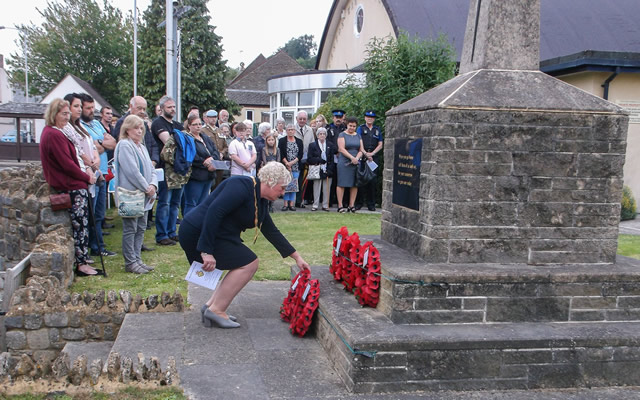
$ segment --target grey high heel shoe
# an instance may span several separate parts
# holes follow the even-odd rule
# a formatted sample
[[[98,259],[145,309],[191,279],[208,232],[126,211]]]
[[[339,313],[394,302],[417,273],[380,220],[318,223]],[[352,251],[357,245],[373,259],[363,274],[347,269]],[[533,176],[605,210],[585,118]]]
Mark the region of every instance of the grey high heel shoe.
[[[240,324],[238,323],[222,317],[214,313],[207,309],[204,314],[204,326],[207,327],[217,326],[217,327],[225,329],[236,328],[240,327]]]
[[[209,308],[208,307],[206,304],[201,307],[201,317],[203,324],[204,322],[204,315],[205,311]],[[236,322],[237,320],[237,318],[236,317],[229,314],[228,315],[229,319],[232,321]]]

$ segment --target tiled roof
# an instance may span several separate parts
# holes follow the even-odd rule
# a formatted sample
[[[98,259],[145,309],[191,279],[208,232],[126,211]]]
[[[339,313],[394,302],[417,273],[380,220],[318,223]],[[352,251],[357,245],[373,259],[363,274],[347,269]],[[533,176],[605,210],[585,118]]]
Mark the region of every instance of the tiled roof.
[[[267,80],[274,75],[304,71],[304,68],[300,65],[284,51],[280,51],[266,59],[261,55],[256,58],[245,71],[235,79],[227,86],[226,93],[227,97],[240,105],[247,105],[269,107],[269,96],[267,92]]]
[[[240,79],[236,79],[226,87],[230,89],[258,90],[267,91],[267,80],[271,77],[278,74],[303,71],[305,69],[299,64],[284,51],[280,51],[270,57],[264,62],[245,75]]]
[[[230,89],[226,89],[226,96],[235,102],[240,105],[246,106],[250,105],[255,106],[269,107],[269,94],[265,91],[254,91],[248,90]]]
[[[14,118],[18,117],[25,118],[43,118],[45,111],[47,107],[47,104],[35,103],[23,103],[7,102],[9,103],[0,104],[0,117],[5,117]]]

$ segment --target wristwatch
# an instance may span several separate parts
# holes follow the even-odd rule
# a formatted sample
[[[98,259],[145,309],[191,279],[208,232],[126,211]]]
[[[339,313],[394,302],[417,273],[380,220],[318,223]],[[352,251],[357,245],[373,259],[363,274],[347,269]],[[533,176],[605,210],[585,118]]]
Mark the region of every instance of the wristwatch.
[[[103,144],[103,140],[99,140],[101,139],[97,140],[97,141],[101,146]]]

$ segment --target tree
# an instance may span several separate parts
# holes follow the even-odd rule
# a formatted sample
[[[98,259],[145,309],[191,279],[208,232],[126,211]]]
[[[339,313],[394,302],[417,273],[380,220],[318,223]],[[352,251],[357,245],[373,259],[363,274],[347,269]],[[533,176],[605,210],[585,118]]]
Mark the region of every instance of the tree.
[[[315,67],[316,61],[316,57],[317,45],[314,41],[314,35],[304,35],[297,38],[292,38],[282,47],[277,50],[277,52],[283,50],[300,64],[307,69],[311,69]]]
[[[209,25],[210,17],[205,0],[184,0],[182,5],[191,7],[178,22],[181,33],[181,75],[182,93],[181,97],[182,115],[186,116],[190,106],[198,106],[201,110],[226,108],[231,114],[240,112],[239,106],[225,96],[225,79],[228,67],[222,57],[221,37],[214,32],[215,27]],[[165,0],[153,0],[144,14],[140,34],[139,68],[140,94],[146,98],[150,104],[158,101],[166,92],[165,28],[156,26],[165,20]]]
[[[42,27],[23,25],[19,26],[21,41],[26,42],[26,51],[28,52],[29,88],[30,95],[44,95],[49,91],[67,74],[72,74],[88,82],[116,108],[121,109],[127,102],[131,91],[133,58],[132,53],[132,27],[131,18],[123,18],[121,11],[104,0],[101,8],[95,0],[59,0],[49,2],[46,9],[39,11],[44,20]],[[16,54],[11,54],[8,60],[12,84],[21,85],[24,81],[23,48]]]

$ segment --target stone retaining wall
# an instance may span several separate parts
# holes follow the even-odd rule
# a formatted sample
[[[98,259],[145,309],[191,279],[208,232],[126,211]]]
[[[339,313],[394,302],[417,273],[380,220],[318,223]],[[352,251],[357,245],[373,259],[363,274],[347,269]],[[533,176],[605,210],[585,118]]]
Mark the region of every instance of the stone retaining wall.
[[[34,276],[29,279],[26,286],[20,288],[13,294],[10,311],[5,317],[6,339],[7,349],[14,365],[26,355],[35,363],[42,359],[52,361],[68,341],[111,341],[115,340],[126,313],[133,312],[162,311],[182,311],[184,307],[183,297],[176,291],[173,296],[165,292],[161,296],[153,295],[143,299],[140,295],[133,295],[127,291],[122,291],[118,294],[112,290],[107,291],[101,290],[94,294],[86,292],[71,294],[61,287],[58,279],[52,276],[42,277]]]
[[[53,275],[66,286],[71,285],[73,277],[72,273],[74,257],[70,218],[67,211],[51,211],[49,197],[50,191],[49,186],[44,179],[41,166],[34,164],[28,164],[23,167],[0,170],[0,258],[4,259],[5,266],[17,263],[32,252],[30,275],[42,276]]]

